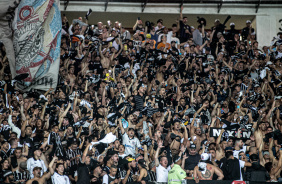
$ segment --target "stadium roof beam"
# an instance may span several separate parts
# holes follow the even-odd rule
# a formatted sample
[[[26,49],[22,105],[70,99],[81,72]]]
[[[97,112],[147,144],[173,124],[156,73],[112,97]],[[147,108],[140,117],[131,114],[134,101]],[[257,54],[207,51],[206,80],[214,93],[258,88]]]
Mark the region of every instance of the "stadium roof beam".
[[[256,13],[257,13],[261,3],[261,0],[259,0],[257,5],[256,6]]]
[[[64,0],[64,10],[66,10],[69,3],[69,0]]]
[[[148,0],[144,0],[144,2],[142,4],[142,13],[143,13],[147,4]]]
[[[218,4],[218,14],[220,12],[223,2],[223,0],[221,0]]]
[[[105,7],[104,11],[106,12],[107,11],[108,3],[109,0],[106,0]]]

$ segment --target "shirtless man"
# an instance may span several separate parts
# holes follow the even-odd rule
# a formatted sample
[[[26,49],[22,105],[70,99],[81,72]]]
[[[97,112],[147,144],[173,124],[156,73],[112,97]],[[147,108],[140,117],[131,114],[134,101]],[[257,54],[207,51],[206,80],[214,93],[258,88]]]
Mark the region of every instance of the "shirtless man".
[[[160,67],[156,74],[156,79],[161,82],[164,81],[164,74],[166,70],[166,67],[162,65],[161,67],[160,65]]]
[[[196,183],[199,183],[199,180],[212,180],[214,173],[218,176],[218,179],[216,180],[222,180],[224,177],[222,170],[215,166],[208,163],[206,163],[209,159],[209,155],[207,153],[203,153],[201,156],[201,160],[198,165],[194,169],[194,179]]]
[[[12,164],[12,170],[13,172],[17,170],[18,170],[19,166],[21,162],[26,162],[27,160],[27,158],[23,156],[22,155],[22,149],[20,148],[16,148],[16,150],[14,152],[14,158],[11,158],[11,160],[14,159],[16,159],[17,163],[16,165]]]
[[[102,45],[101,43],[99,47],[99,51],[101,58],[101,63],[103,67],[104,68],[108,69],[110,65],[111,59],[110,60],[110,55],[108,51],[107,50],[105,56],[102,52]]]
[[[32,184],[33,181],[37,181],[39,184],[43,184],[51,177],[51,173],[50,172],[46,173],[44,173],[42,177],[40,177],[41,173],[41,169],[43,168],[39,167],[34,167],[33,172],[34,177],[35,178],[28,180],[26,184]]]
[[[254,133],[256,143],[256,147],[259,148],[260,144],[261,145],[266,132],[266,124],[263,122],[258,122],[257,125],[258,128],[257,129]]]
[[[75,83],[76,77],[74,73],[74,65],[71,65],[70,64],[68,73],[67,78],[69,79],[70,83],[70,85],[73,85]]]
[[[225,149],[227,146],[227,141],[223,140],[222,142],[221,139],[222,135],[224,131],[224,129],[222,129],[220,134],[216,141],[216,146],[217,144],[216,149],[216,160],[221,160],[225,155]]]

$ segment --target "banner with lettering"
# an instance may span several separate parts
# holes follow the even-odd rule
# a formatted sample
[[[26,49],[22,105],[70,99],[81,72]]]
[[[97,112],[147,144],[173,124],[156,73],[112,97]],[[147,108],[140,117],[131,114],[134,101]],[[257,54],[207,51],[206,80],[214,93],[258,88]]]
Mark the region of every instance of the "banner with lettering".
[[[222,137],[229,138],[236,138],[238,134],[238,130],[224,130],[224,132],[222,136]],[[218,137],[220,135],[222,128],[210,128],[210,137]],[[245,129],[247,130],[242,130],[240,134],[240,138],[243,139],[249,139],[252,133],[252,132],[253,131]]]
[[[60,58],[61,28],[62,30],[60,10],[58,6],[58,0],[22,0],[19,5],[17,11],[14,28],[14,35],[13,39],[16,61],[15,63],[16,75],[23,80],[17,81],[17,87],[23,91],[27,91],[31,89],[47,90],[50,88],[56,88],[57,84],[59,68]]]

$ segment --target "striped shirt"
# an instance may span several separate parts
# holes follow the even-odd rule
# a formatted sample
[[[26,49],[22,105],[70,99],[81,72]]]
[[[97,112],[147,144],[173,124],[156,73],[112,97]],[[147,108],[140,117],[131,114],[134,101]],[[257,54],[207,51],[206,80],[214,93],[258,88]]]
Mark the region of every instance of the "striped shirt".
[[[247,88],[248,90],[248,85],[247,85],[243,83],[241,85],[241,89],[242,91],[246,92]]]
[[[70,159],[74,158],[78,155],[82,155],[82,151],[78,148],[76,150],[68,149],[66,152],[68,158]],[[72,160],[70,163],[70,167],[76,164],[77,164],[77,163],[76,159]]]
[[[30,179],[30,176],[28,171],[20,172],[18,171],[20,170],[17,170],[13,172],[14,177],[15,181],[24,180],[26,181]]]
[[[126,183],[129,183],[133,182],[133,177],[132,177],[134,174],[132,170],[131,170]],[[126,177],[127,171],[128,170],[120,170],[120,175],[122,180]]]
[[[135,95],[137,96],[134,96],[135,103],[135,107],[136,111],[142,111],[144,103],[144,97],[139,95]]]
[[[148,172],[149,176],[149,181],[154,182],[157,180],[156,177],[156,173],[153,171],[151,170]]]

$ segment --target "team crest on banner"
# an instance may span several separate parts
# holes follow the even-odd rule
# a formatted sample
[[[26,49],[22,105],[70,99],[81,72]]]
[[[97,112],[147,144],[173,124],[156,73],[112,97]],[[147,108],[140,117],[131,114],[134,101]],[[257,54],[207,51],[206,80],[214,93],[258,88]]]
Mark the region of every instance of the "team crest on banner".
[[[21,81],[17,82],[17,87],[22,90],[25,91],[32,89],[48,90],[50,88],[56,88],[58,76],[60,59],[61,28],[62,30],[60,11],[58,5],[58,0],[22,0],[18,7],[14,29],[14,37],[13,41],[14,45],[16,61],[15,65],[16,69],[16,76],[23,76]]]

